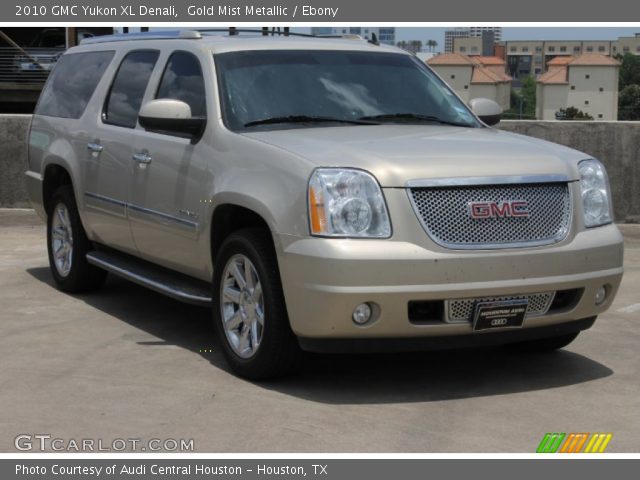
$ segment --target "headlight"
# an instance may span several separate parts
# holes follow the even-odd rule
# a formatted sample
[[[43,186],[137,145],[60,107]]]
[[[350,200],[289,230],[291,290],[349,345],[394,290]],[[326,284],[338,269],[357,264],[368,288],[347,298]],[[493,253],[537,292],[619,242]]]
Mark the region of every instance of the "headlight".
[[[590,227],[611,223],[612,219],[611,196],[607,174],[603,165],[598,160],[590,159],[579,162],[580,183],[582,195],[585,226]]]
[[[391,228],[386,206],[382,192],[375,178],[369,173],[353,169],[331,168],[321,168],[314,171],[309,182],[308,198],[309,202],[309,214],[311,234],[319,236],[388,238],[391,234]]]

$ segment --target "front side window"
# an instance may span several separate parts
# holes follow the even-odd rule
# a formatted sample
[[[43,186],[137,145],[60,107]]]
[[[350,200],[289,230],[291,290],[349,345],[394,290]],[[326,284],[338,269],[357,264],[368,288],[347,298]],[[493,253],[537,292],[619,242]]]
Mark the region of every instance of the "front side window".
[[[312,50],[282,50],[278,51],[248,51],[217,54],[215,59],[225,124],[232,130],[242,130],[255,127],[284,128],[345,125],[366,120],[377,123],[420,122],[450,123],[470,127],[480,126],[465,104],[457,98],[447,86],[421,62],[412,56],[398,53]],[[291,117],[299,119],[316,119],[316,123],[291,122],[277,121]]]
[[[193,117],[206,117],[206,99],[203,75],[200,63],[194,55],[188,52],[179,51],[173,53],[168,61],[161,79],[156,98],[159,99],[174,99],[182,101],[188,104],[191,109],[191,113]]]
[[[55,117],[77,119],[81,117],[103,74],[114,56],[114,51],[97,51],[95,52],[79,53],[63,55],[56,64],[41,95],[34,114]]]
[[[126,55],[120,65],[107,98],[104,111],[104,122],[110,124],[134,129],[137,123],[138,115],[147,86],[150,77],[159,55],[159,51],[141,50],[131,52]]]

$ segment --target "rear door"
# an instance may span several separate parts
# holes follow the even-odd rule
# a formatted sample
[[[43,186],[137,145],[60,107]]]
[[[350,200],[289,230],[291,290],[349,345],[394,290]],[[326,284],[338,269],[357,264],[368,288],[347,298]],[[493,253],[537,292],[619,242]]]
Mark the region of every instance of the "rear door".
[[[84,148],[87,159],[84,165],[84,201],[94,240],[133,254],[136,250],[127,216],[127,206],[130,196],[129,187],[134,166],[132,161],[134,132],[140,107],[150,78],[159,56],[159,50],[130,50],[122,58],[103,102],[98,105],[102,112],[96,112],[96,125],[91,129]]]
[[[204,278],[206,274],[206,262],[202,261],[202,236],[207,234],[202,216],[205,202],[205,186],[212,183],[208,162],[208,150],[204,142],[165,133],[149,132],[139,127],[135,130],[134,153],[139,161],[134,161],[129,212],[132,231],[140,256],[154,262],[196,277]],[[157,82],[147,94],[147,99],[175,99],[183,101],[190,106],[192,117],[207,117],[207,102],[212,95],[207,89],[200,58],[194,53],[183,50],[175,50],[168,53],[157,78]]]

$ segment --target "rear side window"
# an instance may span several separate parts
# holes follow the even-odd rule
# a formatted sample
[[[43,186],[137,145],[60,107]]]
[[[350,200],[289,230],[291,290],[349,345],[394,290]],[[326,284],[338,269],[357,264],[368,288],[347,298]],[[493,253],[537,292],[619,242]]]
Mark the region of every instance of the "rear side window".
[[[148,51],[134,51],[127,54],[121,63],[106,101],[104,112],[104,122],[110,124],[130,128],[134,128],[137,122],[137,118],[148,82],[159,55],[159,51]]]
[[[204,81],[201,66],[199,61],[192,53],[181,51],[177,51],[172,54],[168,61],[163,74],[156,97],[158,99],[173,99],[180,100],[186,103],[190,106],[193,117],[206,117],[206,101]]]
[[[76,119],[81,117],[96,87],[114,55],[114,51],[101,51],[97,52],[78,53],[63,55],[57,62],[43,91],[35,111],[36,115]]]

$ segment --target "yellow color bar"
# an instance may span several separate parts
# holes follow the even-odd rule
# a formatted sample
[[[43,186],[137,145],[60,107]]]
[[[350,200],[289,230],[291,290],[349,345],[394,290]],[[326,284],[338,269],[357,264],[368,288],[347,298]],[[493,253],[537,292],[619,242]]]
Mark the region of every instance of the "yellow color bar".
[[[611,433],[607,433],[605,437],[599,450],[598,453],[603,453],[608,445],[611,439],[612,439],[612,435]]]
[[[587,446],[584,453],[603,453],[606,449],[613,436],[611,433],[595,433],[592,437]]]
[[[598,434],[594,434],[591,438],[584,451],[584,453],[591,453],[593,445],[599,436]]]

